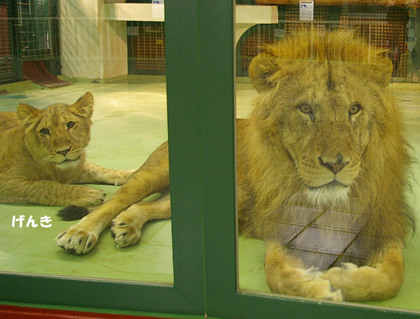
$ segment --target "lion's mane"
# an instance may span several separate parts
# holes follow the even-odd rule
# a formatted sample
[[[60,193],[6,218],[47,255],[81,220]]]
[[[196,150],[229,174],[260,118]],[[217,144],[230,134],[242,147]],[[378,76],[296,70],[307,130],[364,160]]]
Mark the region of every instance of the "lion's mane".
[[[411,162],[408,144],[403,135],[402,116],[388,87],[392,70],[392,65],[384,50],[370,46],[349,31],[336,31],[322,35],[310,30],[285,39],[276,44],[269,46],[252,61],[249,70],[250,78],[259,95],[255,102],[255,107],[243,133],[238,133],[239,154],[239,187],[245,191],[246,199],[244,206],[240,208],[240,228],[244,233],[265,239],[270,238],[277,233],[275,219],[279,217],[279,208],[292,198],[298,198],[306,189],[296,162],[303,161],[305,156],[295,155],[295,148],[299,148],[305,139],[318,134],[313,152],[340,144],[344,148],[357,138],[356,132],[361,136],[359,144],[364,145],[354,169],[358,166],[357,176],[348,188],[348,196],[343,201],[311,202],[317,206],[329,206],[333,209],[352,210],[369,218],[363,233],[380,238],[380,247],[390,240],[403,240],[414,226],[413,215],[406,203],[404,193],[408,182],[407,171]],[[325,97],[331,92],[332,106],[339,110],[338,100],[344,104],[352,99],[362,105],[363,113],[358,120],[348,119],[337,121],[327,117],[304,121],[295,115],[297,102],[293,98],[311,89],[311,81],[325,82]],[[319,130],[328,125],[332,127],[321,136]],[[309,127],[318,123],[318,131],[312,131]],[[247,135],[247,142],[242,141],[241,135]],[[323,73],[315,73],[322,68],[328,70]],[[303,134],[301,139],[295,138],[299,134]]]

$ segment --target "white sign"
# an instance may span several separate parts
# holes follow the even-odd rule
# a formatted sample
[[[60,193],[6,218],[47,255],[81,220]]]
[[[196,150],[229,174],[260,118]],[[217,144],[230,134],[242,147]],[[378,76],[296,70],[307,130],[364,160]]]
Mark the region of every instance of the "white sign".
[[[152,7],[153,5],[152,12],[152,16],[155,18],[163,18],[164,20],[164,0],[152,0]]]
[[[314,17],[314,1],[300,1],[300,20],[303,21],[313,21]]]

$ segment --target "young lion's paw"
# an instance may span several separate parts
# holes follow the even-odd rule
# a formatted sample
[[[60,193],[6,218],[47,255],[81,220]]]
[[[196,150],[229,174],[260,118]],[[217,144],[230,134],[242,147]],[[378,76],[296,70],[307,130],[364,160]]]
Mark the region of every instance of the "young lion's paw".
[[[82,186],[83,188],[76,198],[76,199],[71,201],[69,204],[70,205],[78,206],[82,207],[98,205],[104,202],[105,197],[106,195],[102,190],[90,187],[86,187]]]
[[[77,227],[77,224],[71,227],[60,232],[55,239],[56,244],[70,253],[77,254],[85,254],[91,250],[95,245],[97,241],[97,235],[82,228]]]
[[[141,232],[140,227],[135,224],[131,218],[124,216],[118,216],[112,221],[111,228],[111,234],[117,246],[121,248],[134,245],[141,237]]]
[[[137,169],[132,169],[134,170],[122,170],[115,172],[112,177],[109,178],[109,184],[112,184],[116,186],[120,186],[124,184],[129,178],[136,170]]]

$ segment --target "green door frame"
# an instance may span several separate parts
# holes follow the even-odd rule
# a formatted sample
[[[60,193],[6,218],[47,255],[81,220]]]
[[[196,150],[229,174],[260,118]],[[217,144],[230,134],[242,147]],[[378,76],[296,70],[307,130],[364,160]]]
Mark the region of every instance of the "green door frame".
[[[202,180],[204,235],[206,313],[210,316],[225,318],[257,319],[290,318],[308,319],[317,318],[420,318],[420,314],[357,306],[346,304],[321,303],[314,301],[279,297],[239,292],[237,288],[237,246],[235,172],[235,109],[234,30],[234,1],[198,1],[199,35],[200,67],[199,71],[200,95],[200,115],[191,121],[200,122],[202,162]],[[185,66],[181,73],[183,77],[193,77],[195,72],[187,67],[189,61],[180,54],[178,63]],[[188,25],[185,21],[177,21],[177,25],[172,25],[168,30],[184,35]],[[178,10],[188,7],[183,0]],[[178,46],[183,47],[181,37]]]
[[[376,309],[345,304],[332,304],[239,292],[237,288],[235,170],[235,125],[234,18],[234,0],[193,0],[175,1],[169,0],[165,3],[166,19],[168,126],[170,152],[173,240],[174,286],[164,286],[135,283],[22,275],[0,274],[0,301],[7,302],[75,307],[128,310],[150,312],[205,315],[223,318],[301,318],[420,318],[419,314]]]
[[[205,314],[205,307],[203,251],[202,190],[198,187],[201,183],[200,123],[196,121],[200,108],[198,104],[200,92],[198,78],[199,62],[198,37],[199,23],[196,14],[199,4],[194,1],[185,1],[182,7],[177,1],[170,1],[166,5],[166,14],[169,28],[181,21],[190,32],[190,37],[182,39],[181,46],[178,32],[174,30],[169,37],[168,76],[168,116],[171,164],[172,202],[174,215],[172,219],[173,244],[174,286],[100,280],[84,278],[61,278],[45,276],[6,274],[0,274],[0,303],[16,303],[30,305],[59,306],[65,308],[74,307],[133,311],[201,315]],[[182,65],[178,65],[178,56],[182,50],[181,59],[187,62],[192,78],[185,77],[179,72]],[[186,165],[189,173],[184,174]],[[184,12],[185,7],[189,8],[188,12]]]

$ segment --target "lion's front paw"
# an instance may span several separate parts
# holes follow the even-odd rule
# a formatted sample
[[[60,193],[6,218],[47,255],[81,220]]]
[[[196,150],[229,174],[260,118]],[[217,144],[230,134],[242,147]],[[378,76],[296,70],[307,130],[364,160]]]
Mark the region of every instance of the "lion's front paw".
[[[91,206],[102,204],[104,200],[106,195],[102,190],[90,187],[84,187],[83,185],[83,190],[78,193],[80,194],[74,195],[77,197],[68,204],[71,205],[78,206],[82,207]]]
[[[378,270],[368,266],[358,267],[357,265],[350,263],[345,263],[340,267],[335,267],[331,268],[322,275],[322,278],[330,281],[334,288],[341,290],[346,300],[369,300],[371,295],[375,295],[375,289],[374,287],[379,285],[375,281],[377,277]]]
[[[111,234],[118,248],[119,247],[125,247],[134,245],[139,239],[141,235],[141,226],[136,225],[132,219],[126,216],[119,216],[113,220],[111,226]]]
[[[328,296],[325,297],[327,298],[323,298],[323,300],[328,301],[335,301],[339,302],[344,301],[344,299],[341,291],[340,290],[336,290],[338,291],[333,292]]]
[[[121,185],[125,183],[137,170],[135,169],[130,170],[124,171],[122,178],[119,180],[117,185]]]
[[[302,284],[304,292],[303,296],[316,299],[320,300],[329,301],[343,301],[343,296],[341,290],[334,288],[329,281],[324,279],[319,276],[319,273],[317,273],[312,280]],[[306,292],[306,296],[305,295]]]
[[[108,177],[108,183],[116,186],[120,186],[123,185],[136,170],[134,169],[132,170],[125,170],[115,171],[115,173]]]
[[[322,278],[326,279],[333,282],[337,284],[340,282],[350,281],[351,273],[358,269],[359,269],[358,266],[352,263],[345,263],[340,267],[335,267],[331,268],[324,273],[322,274]]]
[[[333,301],[343,301],[343,297],[341,291],[333,288],[329,281],[320,277],[320,272],[314,272],[310,269],[293,268],[283,273],[281,277],[272,277],[268,275],[266,278],[271,291],[278,293],[316,299],[318,300]]]
[[[82,228],[78,227],[76,225],[71,227],[60,232],[55,239],[56,244],[66,250],[70,253],[77,254],[84,254],[90,251],[95,245],[97,241],[97,235]]]

